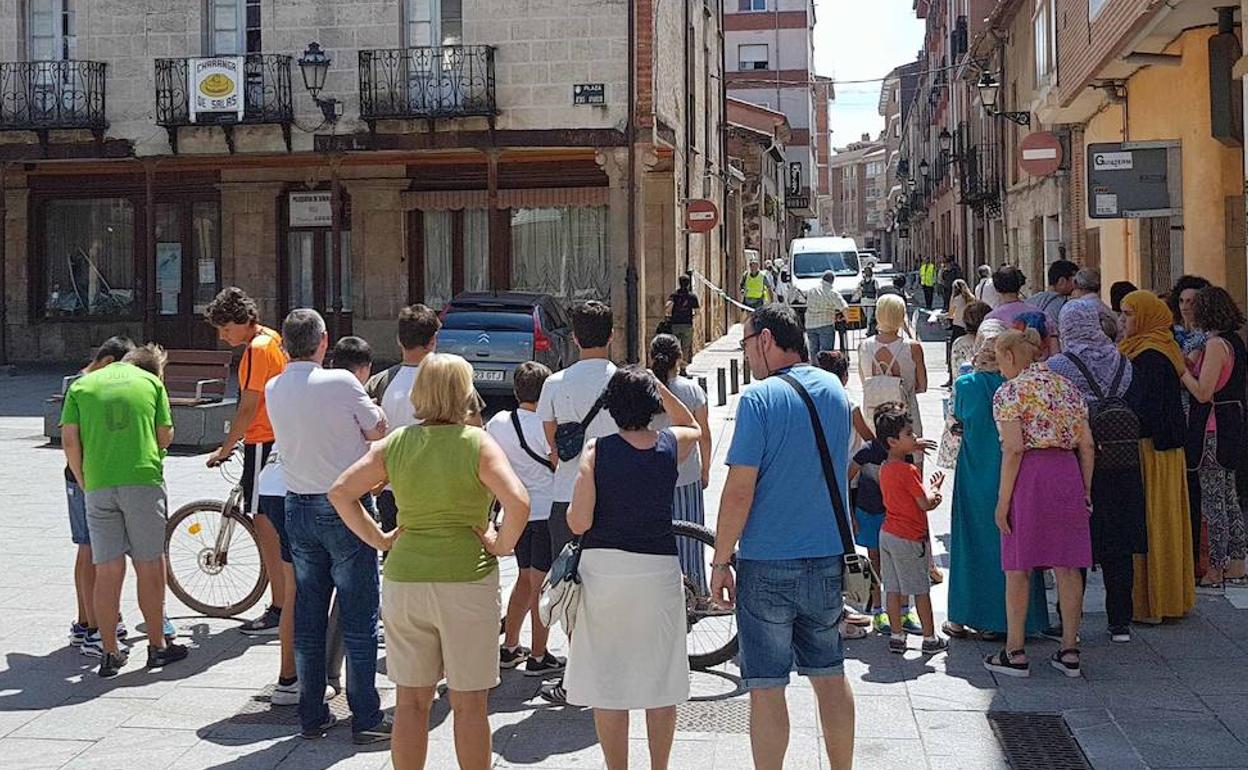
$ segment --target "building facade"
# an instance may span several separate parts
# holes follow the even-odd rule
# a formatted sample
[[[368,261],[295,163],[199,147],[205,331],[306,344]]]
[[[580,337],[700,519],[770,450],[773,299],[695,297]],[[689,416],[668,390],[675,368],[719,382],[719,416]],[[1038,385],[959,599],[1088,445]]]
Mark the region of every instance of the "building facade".
[[[813,0],[733,0],[725,9],[724,24],[727,90],[733,98],[760,105],[785,114],[791,127],[791,137],[786,146],[786,189],[790,215],[804,225],[795,235],[819,225],[819,200],[830,193],[827,172],[830,142],[827,111],[835,94],[831,79],[817,77],[813,70],[815,10]]]
[[[744,248],[755,250],[764,261],[786,257],[789,236],[785,204],[785,180],[786,164],[785,145],[791,134],[785,114],[752,104],[729,98],[727,102],[728,130],[728,149],[730,161],[743,175],[741,200],[742,206],[742,228]]]
[[[837,149],[831,160],[831,201],[830,232],[838,236],[853,238],[860,249],[869,249],[881,254],[885,252],[886,215],[888,208],[889,177],[888,172],[889,147],[883,136],[873,141],[869,134],[863,134],[860,141]]]
[[[275,323],[292,307],[317,307],[339,333],[358,333],[384,346],[400,306],[419,300],[438,308],[462,290],[546,291],[566,301],[601,298],[617,308],[617,354],[635,361],[681,271],[724,277],[732,241],[723,225],[705,235],[684,233],[683,206],[689,198],[710,198],[722,209],[729,180],[723,136],[722,54],[718,3],[528,2],[522,8],[505,0],[368,0],[347,4],[308,0],[277,4],[248,0],[175,0],[156,9],[116,0],[0,0],[0,165],[5,357],[13,361],[78,359],[109,334],[122,332],[177,348],[216,345],[199,313],[222,285],[240,285],[259,300],[264,322]],[[324,47],[323,86],[313,95],[298,60],[315,60],[312,41]],[[705,339],[725,317],[717,298],[708,296],[697,330]]]

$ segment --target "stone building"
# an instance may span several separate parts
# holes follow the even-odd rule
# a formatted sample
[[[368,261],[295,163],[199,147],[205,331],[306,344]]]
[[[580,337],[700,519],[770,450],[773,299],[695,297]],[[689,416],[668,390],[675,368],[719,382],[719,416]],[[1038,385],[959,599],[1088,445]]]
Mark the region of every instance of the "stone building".
[[[863,134],[860,141],[837,149],[830,162],[831,192],[831,229],[835,235],[854,239],[859,249],[868,249],[883,253],[885,240],[887,203],[889,186],[888,167],[889,146],[883,137],[873,141],[869,134]]]
[[[743,243],[745,248],[756,250],[764,261],[786,257],[789,236],[786,225],[785,202],[785,145],[792,134],[785,114],[731,98],[727,101],[729,161],[741,170],[744,177],[741,194]]]
[[[265,323],[276,323],[291,307],[316,306],[339,332],[362,334],[385,351],[399,307],[418,300],[437,307],[462,290],[511,289],[549,292],[569,302],[586,298],[608,299],[617,310],[617,355],[635,360],[680,272],[692,269],[722,280],[732,242],[723,224],[705,236],[684,233],[683,204],[688,198],[710,198],[722,208],[728,179],[724,142],[719,0],[680,3],[579,0],[289,0],[171,0],[160,4],[122,0],[0,0],[0,242],[4,244],[2,356],[14,361],[79,359],[103,337],[120,331],[175,347],[212,347],[213,335],[199,317],[204,305],[222,285],[240,285],[259,299]],[[311,94],[298,61],[324,48],[323,88]],[[715,333],[726,315],[709,296],[697,328],[701,339]]]

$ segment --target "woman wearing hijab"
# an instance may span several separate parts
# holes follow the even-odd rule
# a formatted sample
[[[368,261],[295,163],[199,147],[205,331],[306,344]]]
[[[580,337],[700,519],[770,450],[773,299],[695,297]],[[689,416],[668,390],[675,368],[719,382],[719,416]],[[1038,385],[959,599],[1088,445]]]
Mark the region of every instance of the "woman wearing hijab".
[[[951,638],[966,638],[975,630],[986,640],[998,640],[1007,629],[1004,573],[1001,568],[1001,537],[994,518],[1002,458],[1001,446],[992,408],[994,394],[1005,381],[997,364],[995,342],[1007,326],[999,320],[986,320],[979,326],[972,362],[973,371],[955,381],[953,414],[962,432],[952,502],[948,611],[948,621],[942,630]],[[1048,612],[1043,582],[1033,576],[1026,625],[1027,635],[1037,634],[1048,626]]]
[[[1108,628],[1112,642],[1125,643],[1130,641],[1130,625],[1133,608],[1133,555],[1147,553],[1148,541],[1145,520],[1145,505],[1142,474],[1139,467],[1107,468],[1098,463],[1093,473],[1091,529],[1093,559],[1101,568],[1105,587]],[[1066,304],[1060,312],[1059,329],[1063,352],[1048,359],[1049,369],[1072,382],[1090,406],[1104,398],[1128,398],[1133,378],[1133,366],[1105,334],[1096,302],[1080,299]]]
[[[1130,402],[1135,404],[1141,433],[1141,463],[1146,504],[1147,554],[1134,559],[1134,620],[1156,624],[1166,617],[1183,617],[1195,604],[1193,544],[1184,450],[1187,425],[1180,399],[1181,375],[1188,367],[1172,330],[1173,316],[1165,303],[1149,291],[1137,290],[1122,299],[1124,337],[1118,349],[1130,359],[1133,367]]]

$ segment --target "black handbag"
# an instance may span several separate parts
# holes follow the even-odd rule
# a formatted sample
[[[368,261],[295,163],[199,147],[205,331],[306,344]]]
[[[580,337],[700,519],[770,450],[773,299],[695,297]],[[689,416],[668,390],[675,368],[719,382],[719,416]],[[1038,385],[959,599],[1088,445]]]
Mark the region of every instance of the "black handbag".
[[[820,457],[825,479],[837,521],[837,526],[842,544],[844,568],[842,578],[842,592],[847,603],[860,609],[867,609],[872,592],[880,586],[880,579],[869,559],[857,553],[851,535],[851,527],[844,500],[840,492],[825,434],[812,398],[797,379],[788,374],[781,374],[780,378],[794,388],[807,408]]]
[[[581,452],[584,446],[586,430],[604,406],[605,391],[595,402],[584,419],[579,422],[563,423],[557,425],[555,435],[556,450],[560,460],[565,462],[575,459]]]

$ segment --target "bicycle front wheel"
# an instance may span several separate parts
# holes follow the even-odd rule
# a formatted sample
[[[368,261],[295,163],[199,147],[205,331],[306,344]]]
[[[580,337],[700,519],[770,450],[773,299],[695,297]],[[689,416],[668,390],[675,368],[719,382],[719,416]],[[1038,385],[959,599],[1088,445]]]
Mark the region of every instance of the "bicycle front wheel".
[[[233,512],[227,515],[222,501],[200,500],[185,505],[178,509],[167,522],[165,547],[169,588],[179,600],[197,612],[212,617],[231,617],[247,611],[262,598],[268,579],[262,563],[254,525],[250,518]]]
[[[723,610],[712,603],[709,589],[710,563],[714,555],[714,533],[706,527],[685,520],[674,520],[673,526],[681,563],[686,604],[687,640],[690,667],[695,670],[709,668],[726,662],[736,655],[738,645],[735,613],[731,610]]]

